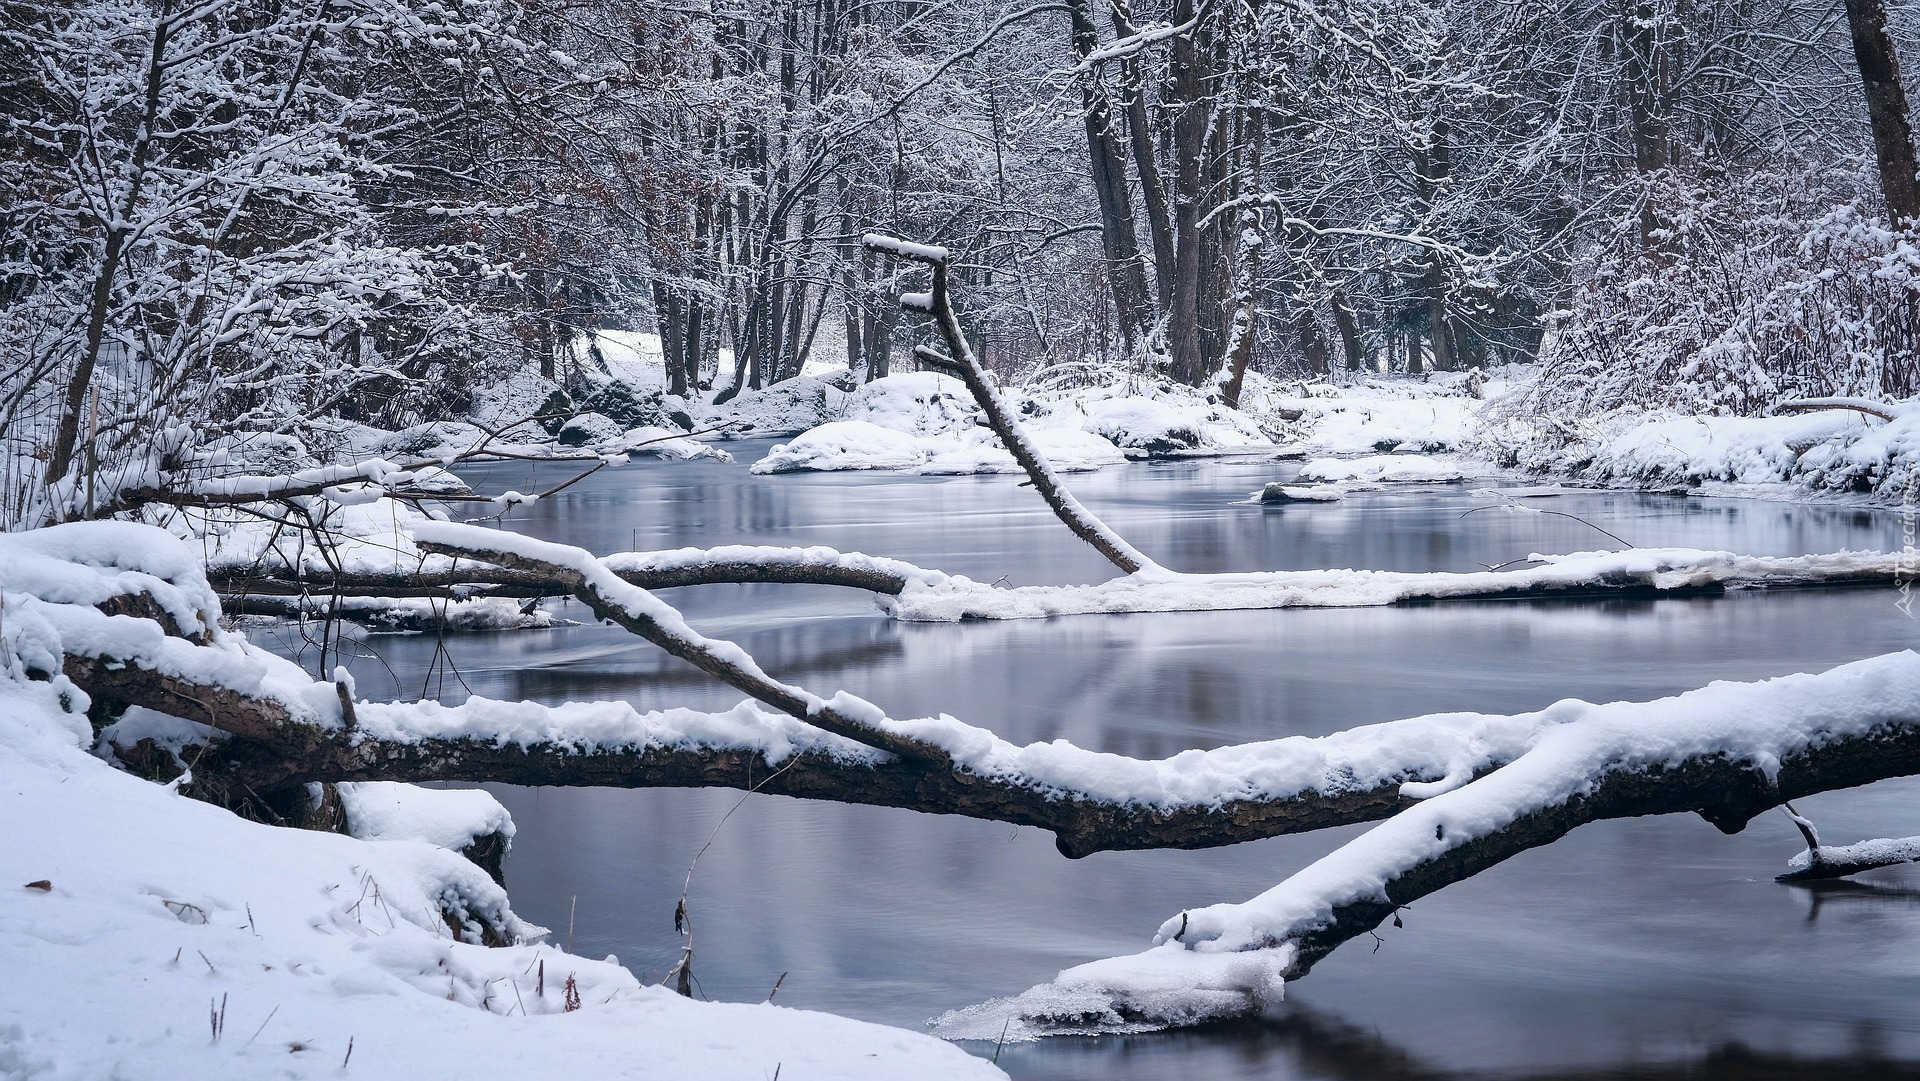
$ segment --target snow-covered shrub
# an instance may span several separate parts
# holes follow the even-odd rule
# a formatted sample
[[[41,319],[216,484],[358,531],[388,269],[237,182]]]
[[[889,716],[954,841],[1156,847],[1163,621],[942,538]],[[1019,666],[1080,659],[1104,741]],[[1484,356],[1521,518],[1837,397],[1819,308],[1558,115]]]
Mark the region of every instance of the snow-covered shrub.
[[[1863,209],[1875,200],[1867,165],[1856,160],[1825,168],[1804,161],[1739,177],[1708,178],[1695,186],[1672,180],[1648,194],[1661,227],[1643,241],[1638,220],[1627,220],[1582,260],[1571,306],[1560,314],[1544,348],[1542,376],[1534,392],[1513,404],[1574,430],[1613,410],[1663,410],[1692,415],[1751,415],[1786,397],[1844,394],[1903,399],[1920,391],[1920,311],[1915,304],[1920,257],[1914,236],[1892,230]]]

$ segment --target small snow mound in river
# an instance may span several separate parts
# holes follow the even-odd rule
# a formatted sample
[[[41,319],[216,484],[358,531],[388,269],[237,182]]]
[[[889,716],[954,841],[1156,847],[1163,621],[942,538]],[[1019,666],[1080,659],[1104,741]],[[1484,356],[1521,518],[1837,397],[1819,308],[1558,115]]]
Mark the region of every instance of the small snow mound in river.
[[[909,469],[919,467],[927,457],[921,440],[912,435],[866,421],[831,421],[806,431],[789,443],[775,445],[766,456],[751,466],[752,473],[763,474],[803,471],[825,471],[879,469]]]
[[[949,1012],[929,1021],[934,1034],[950,1040],[1029,1042],[1045,1036],[1119,1034],[1190,1026],[1224,1018],[1241,1017],[1280,1002],[1284,993],[1283,973],[1292,956],[1292,949],[1206,953],[1190,951],[1175,941],[1140,954],[1106,959],[1064,970],[1051,982],[1016,995]]]
[[[1310,461],[1302,468],[1298,480],[1323,482],[1354,481],[1381,483],[1441,482],[1460,481],[1468,475],[1460,467],[1417,455],[1374,455],[1350,460],[1326,458]]]
[[[651,425],[644,425],[627,431],[609,449],[617,451],[623,450],[631,454],[677,460],[687,460],[699,458],[711,458],[723,462],[732,461],[732,455],[725,451],[694,439],[686,438],[682,433]]]
[[[1277,482],[1266,484],[1263,489],[1250,494],[1251,500],[1265,504],[1280,504],[1306,502],[1326,503],[1339,501],[1346,493],[1340,485],[1327,484],[1304,487],[1287,486]]]
[[[1020,467],[986,428],[971,428],[920,437],[866,421],[833,421],[809,430],[788,443],[775,445],[751,470],[761,474],[812,471],[895,470],[935,474],[1013,473]],[[1108,440],[1075,429],[1042,428],[1028,434],[1057,471],[1080,471],[1125,461],[1123,454]]]

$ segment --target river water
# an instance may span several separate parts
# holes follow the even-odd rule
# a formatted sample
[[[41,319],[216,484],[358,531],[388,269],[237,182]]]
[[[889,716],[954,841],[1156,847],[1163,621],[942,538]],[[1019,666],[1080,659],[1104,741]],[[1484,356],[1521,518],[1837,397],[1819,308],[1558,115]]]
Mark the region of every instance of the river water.
[[[1920,871],[1897,868],[1814,889],[1773,883],[1799,839],[1784,815],[1766,815],[1732,838],[1690,815],[1595,824],[1410,907],[1400,928],[1348,944],[1294,986],[1273,1017],[1179,1033],[1008,1045],[998,1061],[1015,1079],[1920,1077]],[[1915,645],[1920,626],[1897,609],[1893,589],[1736,594],[1700,600],[1462,603],[1406,608],[1080,617],[950,626],[893,623],[863,593],[819,587],[721,586],[665,591],[703,633],[740,642],[772,673],[823,695],[845,687],[904,717],[946,712],[1020,742],[1055,738],[1136,757],[1342,728],[1434,711],[1531,711],[1562,698],[1633,699],[1829,666]],[[584,955],[614,954],[644,979],[658,979],[679,954],[671,917],[691,860],[711,838],[689,890],[700,992],[713,999],[775,1001],[910,1027],[946,1009],[1020,991],[1071,964],[1143,948],[1162,919],[1184,908],[1252,896],[1359,832],[1359,827],[1198,852],[1107,853],[1069,862],[1041,831],[965,819],[719,791],[493,788],[520,827],[506,871],[517,909]],[[507,527],[603,552],[726,543],[826,544],[1014,584],[1097,581],[1110,572],[1011,477],[924,478],[886,474],[750,475],[767,441],[730,443],[738,462],[633,463],[521,511]],[[1256,460],[1135,463],[1069,479],[1076,495],[1158,561],[1188,571],[1331,567],[1467,571],[1529,554],[1612,546],[1591,526],[1557,515],[1502,511],[1471,485],[1407,487],[1330,504],[1266,508],[1239,501],[1297,466]],[[594,625],[450,638],[451,675],[426,636],[376,636],[355,669],[363,695],[631,700],[639,708],[731,705],[739,696],[622,631]],[[1640,546],[1687,545],[1770,555],[1899,546],[1901,522],[1892,511],[1586,491],[1530,504],[1583,518]],[[1828,843],[1920,833],[1920,779],[1806,800]],[[563,478],[564,465],[515,463],[470,471],[477,488],[532,491]]]

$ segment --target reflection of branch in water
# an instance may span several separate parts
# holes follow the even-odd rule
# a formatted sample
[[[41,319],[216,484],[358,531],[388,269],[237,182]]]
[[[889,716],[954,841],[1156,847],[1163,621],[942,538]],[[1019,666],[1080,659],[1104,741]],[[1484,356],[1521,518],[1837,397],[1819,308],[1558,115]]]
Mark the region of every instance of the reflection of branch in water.
[[[1373,1031],[1297,1003],[1287,1003],[1271,1016],[1151,1034],[1093,1038],[1053,1037],[1048,1043],[1073,1045],[1076,1065],[1105,1053],[1136,1060],[1149,1055],[1165,1056],[1171,1077],[1179,1072],[1173,1065],[1199,1051],[1219,1050],[1272,1076],[1302,1076],[1331,1081],[1532,1081],[1920,1081],[1920,1061],[1904,1062],[1884,1056],[1874,1028],[1861,1029],[1853,1052],[1820,1057],[1756,1051],[1733,1041],[1690,1058],[1658,1063],[1639,1062],[1530,1071],[1494,1072],[1483,1069],[1447,1069],[1425,1062]],[[1920,891],[1892,890],[1896,894],[1920,896]]]
[[[1784,884],[1808,895],[1809,905],[1807,923],[1816,923],[1821,909],[1828,904],[1862,904],[1879,906],[1888,905],[1903,907],[1920,906],[1920,889],[1896,883],[1865,882],[1847,879],[1789,881]]]

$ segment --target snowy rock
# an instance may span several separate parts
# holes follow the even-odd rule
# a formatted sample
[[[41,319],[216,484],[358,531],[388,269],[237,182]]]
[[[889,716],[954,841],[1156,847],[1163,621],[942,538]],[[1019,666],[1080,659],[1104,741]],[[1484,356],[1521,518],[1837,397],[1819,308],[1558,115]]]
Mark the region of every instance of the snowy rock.
[[[558,440],[561,445],[571,447],[597,446],[619,439],[625,430],[619,423],[610,418],[594,412],[586,412],[571,418],[559,431]]]
[[[1278,482],[1270,482],[1260,491],[1251,494],[1251,498],[1263,504],[1310,503],[1326,503],[1340,501],[1346,493],[1338,485],[1319,485],[1308,487],[1288,486]]]

